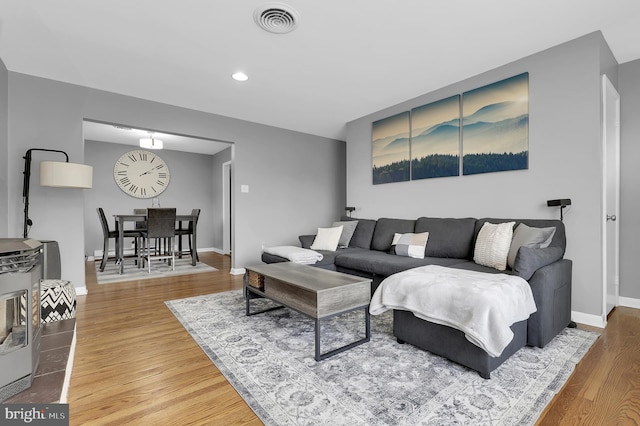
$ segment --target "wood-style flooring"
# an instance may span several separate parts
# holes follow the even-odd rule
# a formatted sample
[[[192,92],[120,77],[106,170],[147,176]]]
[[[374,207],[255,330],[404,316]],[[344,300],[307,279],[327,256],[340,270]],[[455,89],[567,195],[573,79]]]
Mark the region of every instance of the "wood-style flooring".
[[[77,320],[77,341],[74,364],[68,395],[71,425],[260,425],[260,421],[185,330],[165,305],[164,301],[242,288],[242,277],[230,275],[230,257],[211,253],[200,253],[201,260],[220,271],[164,279],[136,281],[102,285],[96,284],[94,262],[86,262],[88,296],[78,296]],[[577,367],[569,382],[549,406],[539,421],[540,425],[623,425],[640,423],[640,310],[618,308],[611,315],[608,326],[589,353]]]

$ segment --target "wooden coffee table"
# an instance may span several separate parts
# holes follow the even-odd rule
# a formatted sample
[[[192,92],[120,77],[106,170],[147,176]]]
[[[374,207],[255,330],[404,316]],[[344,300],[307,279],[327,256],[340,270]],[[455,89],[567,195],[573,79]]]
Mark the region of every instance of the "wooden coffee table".
[[[370,340],[370,316],[368,308],[370,303],[371,293],[370,284],[372,280],[292,262],[284,262],[247,267],[244,279],[244,289],[246,304],[246,315],[249,316],[284,307],[297,311],[315,321],[315,360],[319,361],[354,347]],[[320,321],[329,318],[361,309],[365,311],[365,337],[357,341],[322,354],[320,348]],[[251,300],[257,298],[268,298],[283,306],[251,312]]]

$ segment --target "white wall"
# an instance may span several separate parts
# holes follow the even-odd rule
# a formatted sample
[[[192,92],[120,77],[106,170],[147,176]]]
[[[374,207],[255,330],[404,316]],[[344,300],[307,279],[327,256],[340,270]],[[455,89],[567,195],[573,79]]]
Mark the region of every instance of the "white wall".
[[[82,119],[115,123],[166,133],[184,134],[208,139],[234,142],[233,192],[234,230],[232,234],[234,251],[232,259],[234,271],[260,261],[262,242],[281,244],[296,242],[296,236],[322,224],[330,223],[345,210],[345,142],[320,137],[107,92],[17,73],[8,72],[8,190],[6,201],[9,211],[7,237],[19,237],[22,233],[22,157],[27,149],[36,147],[66,150],[73,162],[84,162]],[[32,217],[34,225],[30,235],[35,238],[59,241],[63,278],[71,280],[76,287],[84,287],[84,192],[88,190],[40,188],[37,184],[32,186]],[[250,193],[240,193],[240,185],[249,185]]]
[[[347,124],[347,204],[356,207],[356,216],[368,218],[388,217],[415,218],[420,216],[449,217],[559,218],[559,210],[546,207],[546,199],[571,198],[574,205],[565,211],[567,242],[566,258],[574,260],[572,310],[592,315],[600,315],[602,310],[600,213],[601,194],[600,78],[602,37],[600,33],[595,33],[525,58],[499,68],[353,121]],[[519,74],[529,72],[529,169],[525,170],[413,181],[372,186],[371,155],[371,125],[373,121]]]

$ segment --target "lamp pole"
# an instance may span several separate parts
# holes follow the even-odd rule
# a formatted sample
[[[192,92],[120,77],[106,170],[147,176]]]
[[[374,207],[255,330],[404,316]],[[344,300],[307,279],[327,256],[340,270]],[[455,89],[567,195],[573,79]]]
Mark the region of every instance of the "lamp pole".
[[[23,173],[24,176],[23,185],[24,219],[24,224],[23,237],[27,239],[29,227],[33,224],[31,220],[28,216],[29,204],[29,197],[30,181],[31,171],[32,151],[58,152],[57,153],[65,154],[66,162],[69,162],[69,158],[66,152],[59,150],[35,148],[27,150],[25,156],[23,157],[25,161],[25,165]]]

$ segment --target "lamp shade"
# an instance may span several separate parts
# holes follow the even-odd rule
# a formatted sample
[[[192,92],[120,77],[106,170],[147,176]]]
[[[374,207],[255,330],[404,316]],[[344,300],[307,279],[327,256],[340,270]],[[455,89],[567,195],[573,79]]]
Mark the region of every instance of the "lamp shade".
[[[41,161],[40,166],[40,186],[56,187],[81,188],[87,189],[92,188],[93,167],[88,165],[65,162]]]

